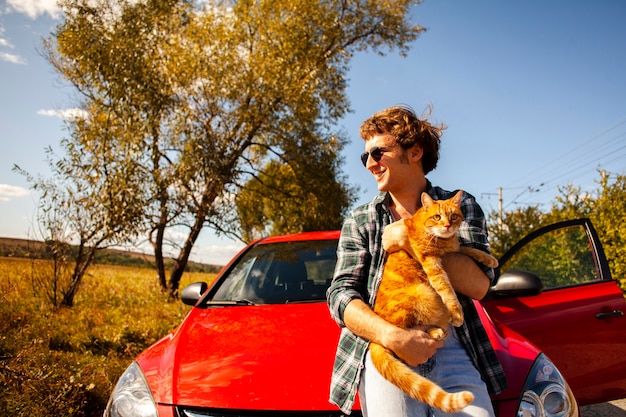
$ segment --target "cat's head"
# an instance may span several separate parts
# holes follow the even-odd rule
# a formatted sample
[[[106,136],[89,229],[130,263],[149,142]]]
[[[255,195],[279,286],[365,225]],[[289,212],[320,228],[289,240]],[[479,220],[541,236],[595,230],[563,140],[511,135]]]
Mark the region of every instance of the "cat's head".
[[[460,207],[463,193],[460,189],[452,198],[445,200],[434,200],[426,193],[422,193],[421,197],[422,205],[422,215],[420,216],[427,233],[442,238],[449,238],[455,236],[458,229],[463,220],[463,215]]]

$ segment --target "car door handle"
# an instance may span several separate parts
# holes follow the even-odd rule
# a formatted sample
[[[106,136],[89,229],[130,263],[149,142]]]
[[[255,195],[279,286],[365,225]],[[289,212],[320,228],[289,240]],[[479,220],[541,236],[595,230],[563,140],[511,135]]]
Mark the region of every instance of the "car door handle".
[[[598,313],[594,316],[598,319],[606,319],[611,318],[624,316],[624,312],[620,310],[614,310],[611,312],[604,312]]]

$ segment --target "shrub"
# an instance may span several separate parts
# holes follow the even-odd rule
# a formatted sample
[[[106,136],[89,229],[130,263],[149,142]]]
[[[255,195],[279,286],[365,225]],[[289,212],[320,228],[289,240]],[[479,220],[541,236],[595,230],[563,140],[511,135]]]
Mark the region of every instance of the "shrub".
[[[175,328],[190,309],[180,302],[168,303],[166,294],[160,292],[155,271],[144,268],[96,265],[87,276],[72,308],[54,308],[33,286],[30,276],[32,264],[27,259],[0,258],[0,415],[23,416],[74,416],[81,417],[102,416],[107,400],[118,378],[137,354]],[[214,274],[186,273],[183,284],[199,280],[210,281]]]

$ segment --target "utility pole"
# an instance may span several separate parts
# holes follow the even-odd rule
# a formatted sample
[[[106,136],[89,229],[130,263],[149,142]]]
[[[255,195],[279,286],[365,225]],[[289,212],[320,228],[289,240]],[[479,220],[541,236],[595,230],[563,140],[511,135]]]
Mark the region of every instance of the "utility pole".
[[[500,229],[501,231],[503,227],[503,190],[501,186],[499,186],[497,196],[498,194],[498,225]],[[482,193],[481,196],[486,195],[494,195],[494,193]]]
[[[503,227],[503,195],[502,188],[500,185],[498,188],[498,198],[499,218],[499,225],[501,231]]]

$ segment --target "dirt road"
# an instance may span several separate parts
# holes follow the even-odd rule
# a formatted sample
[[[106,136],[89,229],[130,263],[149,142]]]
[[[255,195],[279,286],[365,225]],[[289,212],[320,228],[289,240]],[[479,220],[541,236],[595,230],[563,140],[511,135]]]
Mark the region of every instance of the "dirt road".
[[[604,403],[581,407],[582,417],[626,417],[626,399],[622,399]]]

